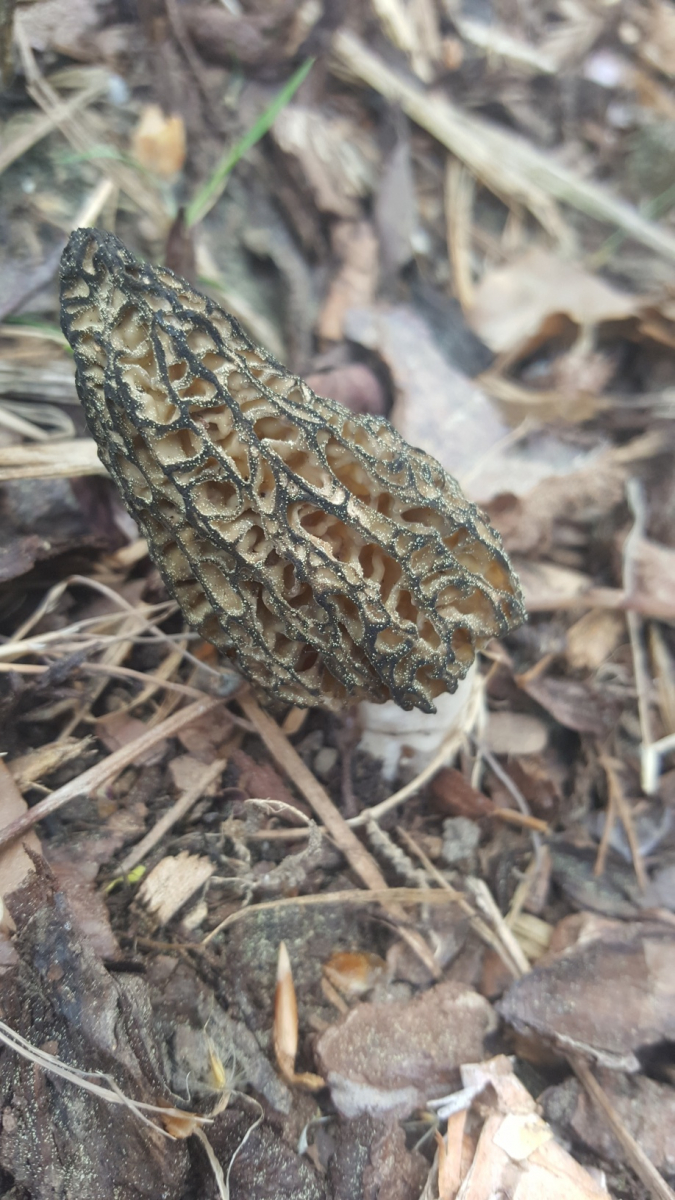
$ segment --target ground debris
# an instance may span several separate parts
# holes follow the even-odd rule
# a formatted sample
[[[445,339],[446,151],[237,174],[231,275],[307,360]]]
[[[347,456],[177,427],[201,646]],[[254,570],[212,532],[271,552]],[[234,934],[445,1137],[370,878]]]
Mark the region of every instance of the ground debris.
[[[173,1103],[153,1029],[145,984],[139,977],[109,973],[76,928],[64,895],[55,889],[48,870],[37,861],[35,875],[10,899],[10,910],[17,927],[14,943],[20,962],[0,980],[3,1018],[12,1028],[74,1067],[110,1075],[121,1089],[136,1100]],[[33,1195],[116,1200],[121,1195],[137,1200],[163,1195],[180,1199],[187,1175],[188,1158],[184,1143],[170,1142],[124,1107],[110,1108],[105,1102],[62,1081],[53,1079],[3,1046],[0,1076],[4,1110],[0,1146],[2,1167]]]

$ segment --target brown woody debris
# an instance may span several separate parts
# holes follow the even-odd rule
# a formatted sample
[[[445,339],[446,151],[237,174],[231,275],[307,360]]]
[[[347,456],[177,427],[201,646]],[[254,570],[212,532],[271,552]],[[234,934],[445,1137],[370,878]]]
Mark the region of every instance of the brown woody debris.
[[[480,1058],[484,1051],[484,1040],[496,1027],[495,1015],[488,1002],[468,987],[448,980],[409,1001],[382,1004],[362,1003],[321,1035],[316,1047],[316,1063],[331,1088],[333,1102],[343,1116],[354,1117],[362,1113],[379,1116],[394,1115],[405,1116],[432,1097],[443,1094],[453,1087],[459,1065]]]
[[[78,390],[101,457],[148,540],[154,560],[191,625],[236,661],[249,680],[277,697],[298,704],[340,708],[348,699],[394,700],[402,707],[432,711],[435,696],[455,689],[485,638],[505,633],[524,619],[520,590],[497,535],[435,460],[410,446],[382,419],[347,413],[338,403],[320,398],[246,337],[236,321],[169,271],[139,263],[114,236],[83,228],[73,233],[62,258],[62,326],[75,352]]]
[[[533,1032],[554,1042],[558,1048],[586,1053],[603,1065],[634,1072],[639,1068],[638,1052],[674,1038],[673,997],[675,973],[675,941],[668,925],[617,922],[584,914],[577,942],[555,955],[550,954],[527,975],[513,984],[498,1006],[502,1016],[521,1033]],[[552,945],[559,944],[554,934]],[[616,991],[620,979],[620,996]]]

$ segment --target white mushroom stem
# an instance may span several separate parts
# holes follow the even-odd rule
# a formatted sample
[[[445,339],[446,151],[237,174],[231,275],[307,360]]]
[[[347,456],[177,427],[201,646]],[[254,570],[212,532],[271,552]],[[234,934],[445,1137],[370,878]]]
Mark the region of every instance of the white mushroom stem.
[[[448,759],[455,757],[450,743],[453,733],[459,735],[471,732],[483,707],[475,703],[475,690],[481,688],[481,679],[475,661],[453,694],[444,693],[435,699],[436,713],[428,714],[416,710],[404,711],[391,701],[380,705],[365,701],[358,705],[359,720],[363,732],[358,747],[382,762],[382,776],[390,784],[402,768],[413,777],[423,770],[437,753],[443,742],[448,741]]]

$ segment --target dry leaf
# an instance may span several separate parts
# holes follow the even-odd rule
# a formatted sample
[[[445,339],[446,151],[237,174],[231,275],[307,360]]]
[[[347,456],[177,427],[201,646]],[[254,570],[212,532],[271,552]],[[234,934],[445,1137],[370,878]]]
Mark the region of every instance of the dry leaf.
[[[492,1109],[483,1125],[472,1163],[457,1194],[457,1200],[485,1200],[486,1196],[505,1195],[522,1200],[608,1200],[608,1193],[555,1141],[552,1129],[536,1113],[534,1100],[515,1076],[511,1062],[502,1056],[487,1062],[462,1066],[461,1074],[468,1101],[481,1112]]]
[[[592,460],[581,469],[562,476],[553,476],[539,483],[523,496],[501,495],[485,505],[491,521],[499,529],[509,552],[535,557],[550,555],[561,535],[564,544],[571,544],[563,535],[568,531],[590,530],[600,514],[604,515],[624,500],[625,482],[631,468],[613,451],[595,452]]]
[[[428,326],[414,310],[404,305],[387,307],[383,306],[355,309],[347,314],[344,328],[347,336],[361,345],[380,354],[390,370],[395,391],[395,400],[391,421],[406,440],[439,458],[445,468],[458,476],[463,476],[485,457],[489,449],[505,438],[510,431],[497,409],[476,384],[451,365],[439,349]]]
[[[373,988],[381,978],[386,968],[384,960],[375,953],[361,952],[335,952],[324,965],[323,971],[330,982],[344,995],[350,998],[361,996]]]
[[[597,670],[627,637],[626,622],[623,613],[604,609],[592,609],[584,615],[568,629],[566,636],[566,650],[567,660],[572,670]]]
[[[132,743],[147,733],[147,725],[139,719],[132,716],[125,712],[112,712],[99,719],[96,724],[96,734],[109,751],[113,752]],[[162,761],[168,750],[168,744],[167,740],[162,740],[139,754],[135,761],[137,765],[152,765]]]
[[[143,167],[164,179],[171,179],[183,168],[186,154],[186,134],[182,118],[178,113],[167,117],[158,105],[151,104],[144,107],[139,122],[132,134],[131,147],[133,155]]]
[[[675,1168],[675,1092],[672,1087],[642,1075],[630,1076],[610,1070],[598,1069],[596,1073],[599,1082],[625,1126],[660,1172],[672,1178]],[[612,1133],[604,1115],[593,1103],[578,1080],[573,1077],[558,1086],[547,1089],[540,1098],[545,1117],[568,1136],[581,1142],[606,1162],[625,1161],[623,1149]]]
[[[476,288],[473,307],[468,316],[471,326],[494,352],[509,351],[541,334],[542,328],[549,317],[563,314],[584,329],[603,322],[620,320],[635,316],[640,302],[637,297],[617,290],[576,263],[569,262],[541,249],[534,249],[505,266],[487,272]]]
[[[632,605],[645,615],[658,619],[669,621],[675,620],[675,549],[661,545],[646,539],[638,539],[632,548],[631,560],[634,580],[630,598]]]
[[[35,830],[31,830],[19,841],[12,843],[0,851],[0,904],[17,889],[34,869],[26,847],[36,854],[41,854],[41,846]],[[27,806],[6,764],[0,757],[0,817],[4,826],[23,816],[27,810]],[[1,925],[12,925],[3,907]],[[0,942],[6,940],[4,934],[0,931]]]
[[[498,1006],[503,1017],[521,1033],[533,1032],[566,1050],[578,1050],[615,1069],[639,1070],[638,1054],[675,1037],[675,940],[672,929],[666,925],[620,922],[597,918],[579,928],[580,940],[557,955],[549,954],[527,975],[513,984]],[[620,980],[620,1003],[617,1003],[617,981]]]
[[[102,6],[94,0],[40,0],[40,2],[21,6],[20,19],[22,32],[26,35],[33,49],[40,51],[51,50],[77,59],[86,47],[87,41],[100,23]]]
[[[68,762],[77,758],[92,746],[93,739],[88,736],[81,739],[65,737],[57,741],[48,743],[8,762],[10,772],[20,789],[25,789],[49,775]]]
[[[516,676],[516,682],[560,723],[567,728],[583,733],[591,733],[604,738],[614,728],[622,710],[623,702],[616,695],[609,692],[605,693],[590,681],[583,682],[563,677],[556,677],[549,675],[533,674],[529,676]]]
[[[472,786],[459,771],[452,768],[442,768],[434,777],[429,786],[429,792],[435,803],[435,807],[447,816],[460,816],[475,820],[490,814],[494,808],[492,800]]]
[[[544,750],[548,739],[548,730],[546,724],[538,717],[528,714],[504,710],[489,713],[487,729],[485,741],[488,749],[498,755],[526,755],[537,754]]]
[[[320,337],[328,340],[341,341],[345,333],[345,317],[348,311],[356,306],[369,304],[374,297],[378,279],[378,242],[370,224],[366,222],[344,221],[334,227],[332,239],[334,252],[342,264],[332,282],[318,319],[317,330]]]
[[[348,117],[328,115],[322,111],[294,104],[286,107],[277,117],[272,128],[272,134],[283,151],[295,157],[299,162],[304,176],[312,190],[319,210],[347,219],[355,219],[361,215],[361,199],[372,190],[379,154],[374,139]]]
[[[637,50],[640,56],[659,71],[671,78],[675,75],[675,12],[671,4],[664,0],[652,0],[647,6],[638,6],[636,13],[641,19],[643,34],[638,41]]]

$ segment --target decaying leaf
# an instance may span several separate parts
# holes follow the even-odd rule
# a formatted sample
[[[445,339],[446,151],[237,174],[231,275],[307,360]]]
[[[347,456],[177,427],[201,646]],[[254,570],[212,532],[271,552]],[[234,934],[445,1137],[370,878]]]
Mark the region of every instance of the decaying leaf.
[[[111,1075],[119,1089],[136,1101],[172,1105],[174,1099],[163,1077],[161,1052],[155,1037],[146,986],[138,976],[111,974],[78,929],[67,899],[55,886],[46,867],[37,859],[36,870],[12,897],[11,909],[17,928],[14,943],[20,962],[0,980],[0,1003],[6,1024],[74,1068]],[[0,1050],[0,1098],[4,1112],[0,1141],[0,1165],[29,1195],[95,1196],[101,1200],[145,1200],[158,1194],[176,1200],[184,1194],[189,1162],[185,1144],[168,1140],[155,1125],[145,1124],[125,1105],[114,1106],[64,1080],[47,1080],[43,1070],[4,1047]]]
[[[675,1093],[672,1087],[643,1075],[635,1076],[600,1068],[597,1072],[598,1080],[625,1126],[660,1172],[671,1177],[675,1170]],[[559,1130],[590,1148],[606,1162],[625,1161],[622,1147],[611,1131],[604,1115],[598,1111],[577,1079],[573,1077],[561,1084],[548,1089],[540,1098],[545,1118]]]
[[[312,189],[318,209],[345,218],[357,218],[360,214],[360,199],[372,190],[378,157],[377,148],[372,138],[347,117],[328,114],[296,103],[286,107],[277,117],[272,128],[273,136],[283,151],[296,157],[302,165],[304,176]]]
[[[467,673],[481,639],[505,632],[523,620],[520,592],[498,538],[435,459],[409,446],[384,420],[350,414],[334,402],[320,398],[245,337],[235,320],[170,272],[139,263],[114,236],[83,228],[72,235],[62,260],[62,321],[75,353],[78,389],[101,455],[148,540],[152,556],[191,624],[236,660],[247,677],[282,700],[335,708],[354,698],[393,699],[402,707],[432,711],[434,697],[455,687]]]
[[[144,107],[138,124],[132,135],[132,149],[134,156],[143,167],[165,179],[170,179],[182,169],[186,154],[186,135],[182,117],[178,114],[166,116],[158,105],[151,104]]]
[[[487,272],[476,289],[474,306],[470,314],[471,325],[491,349],[497,352],[509,351],[543,334],[545,323],[552,316],[563,314],[581,327],[592,327],[602,322],[626,319],[636,314],[638,303],[636,296],[618,291],[577,264],[566,261],[541,249],[534,249],[505,266]]]

